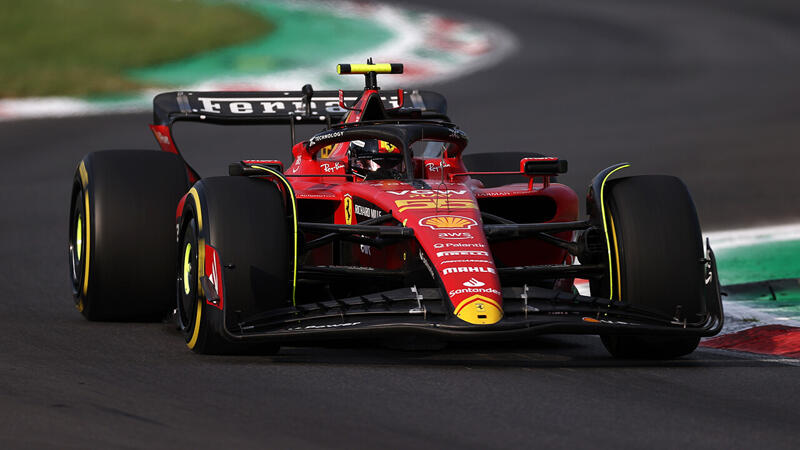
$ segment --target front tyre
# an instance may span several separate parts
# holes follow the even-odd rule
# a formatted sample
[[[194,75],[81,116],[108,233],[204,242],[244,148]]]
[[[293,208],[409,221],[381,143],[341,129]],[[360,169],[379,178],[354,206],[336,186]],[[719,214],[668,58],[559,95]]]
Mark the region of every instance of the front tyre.
[[[204,270],[200,267],[201,261],[199,255],[200,244],[197,220],[190,214],[182,228],[178,254],[178,267],[177,290],[178,297],[177,310],[177,317],[178,323],[186,338],[187,346],[196,352],[214,354],[229,353],[233,346],[222,338],[221,325],[222,311],[215,311],[213,307],[206,307],[205,297],[201,292],[202,286],[200,277],[204,275]]]
[[[189,348],[198,353],[216,354],[249,353],[268,354],[278,351],[278,346],[266,344],[253,345],[236,342],[239,337],[238,324],[259,313],[291,305],[289,225],[282,192],[271,181],[232,176],[206,178],[196,183],[185,198],[179,222],[179,244],[177,249],[176,278],[178,320]]]
[[[592,295],[618,300],[691,323],[699,321],[706,313],[704,298],[704,258],[701,232],[694,204],[686,187],[680,179],[669,176],[651,175],[630,177],[610,181],[606,187],[605,208],[611,258],[610,274],[592,284]],[[691,353],[698,345],[700,337],[629,335],[604,335],[601,340],[609,352],[617,358],[674,358]]]

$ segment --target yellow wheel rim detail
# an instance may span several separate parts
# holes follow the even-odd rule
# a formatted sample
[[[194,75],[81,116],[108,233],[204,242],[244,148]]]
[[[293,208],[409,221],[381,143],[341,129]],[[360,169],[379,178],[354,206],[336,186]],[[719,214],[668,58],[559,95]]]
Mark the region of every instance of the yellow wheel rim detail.
[[[191,249],[192,248],[191,243],[187,243],[185,249],[184,256],[183,275],[183,279],[184,291],[186,295],[189,295],[191,291],[191,288],[189,276],[192,268],[190,259]]]
[[[82,254],[82,244],[83,238],[82,221],[82,217],[83,216],[79,215],[76,230],[76,235],[77,257],[78,261],[80,262]]]

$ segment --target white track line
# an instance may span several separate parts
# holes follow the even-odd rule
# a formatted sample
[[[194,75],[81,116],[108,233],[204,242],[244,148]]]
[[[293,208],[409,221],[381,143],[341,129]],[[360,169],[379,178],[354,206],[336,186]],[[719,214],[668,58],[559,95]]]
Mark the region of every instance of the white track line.
[[[793,223],[781,225],[727,230],[704,233],[704,238],[708,238],[713,250],[724,250],[768,243],[800,240],[800,224]],[[751,307],[739,301],[725,301],[723,296],[725,319],[725,325],[721,335],[731,333],[758,326],[773,324],[800,327],[800,321],[773,315],[761,309]],[[574,284],[581,295],[590,295],[589,283],[582,280]]]
[[[715,251],[746,247],[761,244],[800,240],[800,224],[794,223],[773,226],[757,227],[711,232],[704,234],[709,240],[711,246]],[[786,317],[778,317],[758,308],[751,307],[739,301],[725,301],[723,296],[725,319],[725,325],[721,335],[731,333],[758,326],[773,324],[800,327],[800,322]]]
[[[705,233],[705,237],[709,239],[712,247],[715,250],[749,246],[751,245],[785,241],[800,240],[800,224],[795,223],[773,226],[737,229]]]

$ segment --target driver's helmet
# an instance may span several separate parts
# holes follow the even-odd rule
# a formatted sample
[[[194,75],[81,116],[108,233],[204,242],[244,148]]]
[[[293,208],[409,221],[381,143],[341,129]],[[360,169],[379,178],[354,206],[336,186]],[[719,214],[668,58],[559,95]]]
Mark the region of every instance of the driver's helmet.
[[[386,141],[373,139],[369,140],[358,140],[350,141],[349,152],[350,165],[354,172],[362,175],[377,174],[383,173],[381,176],[389,176],[389,172],[402,161],[402,153],[398,147]]]
[[[377,141],[378,147],[378,152],[381,153],[400,153],[400,149],[396,146],[386,141],[379,140]]]

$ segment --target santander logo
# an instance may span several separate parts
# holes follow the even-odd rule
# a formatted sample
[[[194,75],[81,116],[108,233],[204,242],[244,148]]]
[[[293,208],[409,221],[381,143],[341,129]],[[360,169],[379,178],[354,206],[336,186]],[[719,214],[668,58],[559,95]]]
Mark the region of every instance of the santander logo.
[[[464,285],[462,286],[475,288],[485,286],[485,283],[475,279],[476,278],[472,278],[462,284]]]

